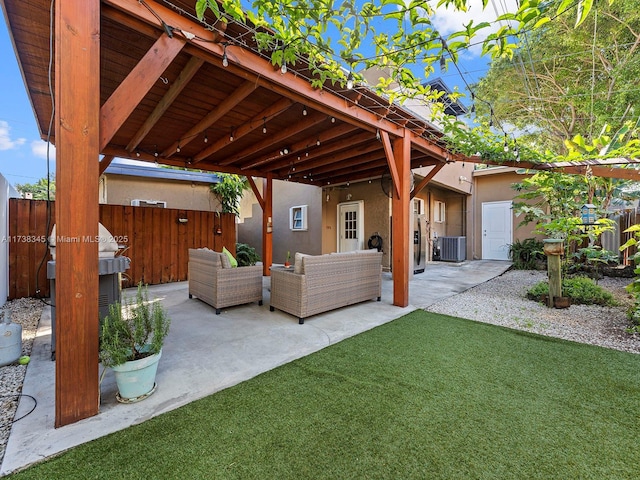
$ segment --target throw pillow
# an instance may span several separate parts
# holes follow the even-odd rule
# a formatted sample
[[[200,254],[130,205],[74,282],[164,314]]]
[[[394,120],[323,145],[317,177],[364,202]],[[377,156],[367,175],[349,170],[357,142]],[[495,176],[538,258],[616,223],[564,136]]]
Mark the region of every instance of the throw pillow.
[[[223,249],[222,253],[224,253],[228,258],[230,262],[232,268],[234,268],[238,267],[238,263],[236,259],[233,256],[230,251],[227,250],[226,247],[223,247]]]

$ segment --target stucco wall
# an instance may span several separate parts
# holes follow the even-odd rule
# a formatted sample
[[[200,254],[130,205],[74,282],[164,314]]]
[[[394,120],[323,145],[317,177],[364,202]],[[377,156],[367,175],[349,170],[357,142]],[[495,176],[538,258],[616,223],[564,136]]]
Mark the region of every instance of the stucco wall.
[[[473,248],[473,258],[482,259],[482,202],[512,201],[517,192],[511,188],[512,184],[520,182],[529,175],[519,174],[515,169],[506,167],[497,167],[489,169],[475,171],[473,178],[475,191],[472,204],[472,229],[474,233]],[[521,227],[517,225],[522,221],[522,217],[517,217],[514,212],[512,219],[513,223],[513,241],[534,237],[543,238],[533,233],[533,224]]]
[[[210,190],[208,184],[170,180],[147,178],[119,175],[108,175],[101,176],[100,189],[100,202],[118,205],[131,205],[131,200],[135,199],[165,201],[167,202],[167,208],[173,208],[190,210],[213,211],[220,210],[220,203]]]
[[[318,187],[296,183],[273,180],[273,263],[284,263],[288,250],[292,256],[297,252],[312,254],[320,254],[322,250],[322,189]],[[241,204],[241,213],[238,225],[238,241],[253,246],[262,258],[262,211],[252,191],[247,191],[243,197]],[[291,207],[307,205],[308,225],[307,231],[291,231],[289,224],[289,211]],[[255,179],[260,193],[263,187],[261,179]]]

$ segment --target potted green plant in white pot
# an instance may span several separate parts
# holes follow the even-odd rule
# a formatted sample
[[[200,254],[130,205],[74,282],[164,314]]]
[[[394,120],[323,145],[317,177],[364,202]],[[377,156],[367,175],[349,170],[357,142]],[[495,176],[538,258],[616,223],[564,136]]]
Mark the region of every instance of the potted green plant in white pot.
[[[142,400],[155,392],[155,379],[164,341],[169,331],[170,320],[161,304],[157,301],[149,302],[146,287],[140,283],[134,300],[128,300],[110,305],[109,313],[103,320],[100,333],[100,357],[103,367],[109,367],[114,371],[118,389],[117,400],[123,403],[131,403]]]

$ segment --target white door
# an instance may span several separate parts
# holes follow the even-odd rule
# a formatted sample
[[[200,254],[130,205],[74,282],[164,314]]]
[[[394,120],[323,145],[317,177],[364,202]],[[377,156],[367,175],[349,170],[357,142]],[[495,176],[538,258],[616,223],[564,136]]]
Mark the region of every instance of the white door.
[[[512,242],[512,201],[501,201],[497,202],[482,202],[482,258],[494,260],[509,260],[509,246]]]
[[[364,224],[363,217],[363,201],[343,203],[338,205],[339,230],[338,247],[338,251],[343,252],[363,249]]]

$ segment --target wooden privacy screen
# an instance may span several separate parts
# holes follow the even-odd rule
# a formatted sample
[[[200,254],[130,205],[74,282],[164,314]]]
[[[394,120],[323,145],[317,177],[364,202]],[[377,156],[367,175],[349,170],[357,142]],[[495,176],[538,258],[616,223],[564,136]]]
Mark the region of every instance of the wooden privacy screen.
[[[234,214],[217,214],[213,212],[100,204],[100,221],[109,231],[117,242],[124,247],[119,254],[131,258],[131,267],[123,275],[123,287],[135,286],[140,281],[146,284],[158,284],[187,280],[188,249],[206,247],[218,251],[225,247],[235,255],[236,229]],[[46,243],[46,239],[55,221],[55,202],[50,202],[50,225],[48,219],[47,201],[36,200],[10,199],[9,206],[9,299],[37,296],[49,297],[49,282],[46,276],[46,262],[51,260]]]

